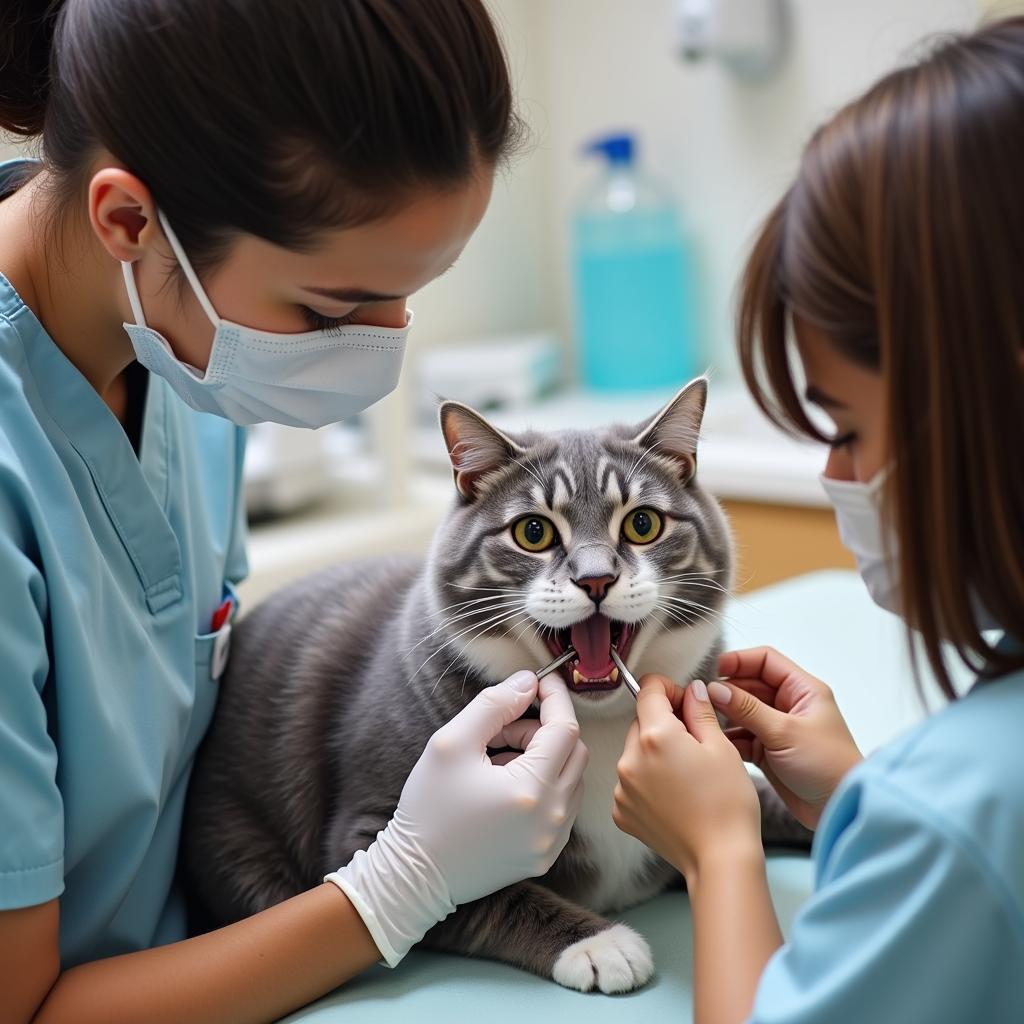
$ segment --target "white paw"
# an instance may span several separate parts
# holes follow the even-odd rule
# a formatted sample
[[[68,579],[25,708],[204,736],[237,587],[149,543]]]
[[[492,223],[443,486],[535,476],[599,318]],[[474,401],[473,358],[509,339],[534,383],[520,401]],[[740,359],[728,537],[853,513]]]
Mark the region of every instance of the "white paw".
[[[625,924],[615,924],[590,937],[577,941],[563,950],[556,961],[552,973],[553,980],[564,986],[586,992],[596,988],[605,993],[618,993],[632,990],[645,984],[654,973],[650,949],[645,939]]]

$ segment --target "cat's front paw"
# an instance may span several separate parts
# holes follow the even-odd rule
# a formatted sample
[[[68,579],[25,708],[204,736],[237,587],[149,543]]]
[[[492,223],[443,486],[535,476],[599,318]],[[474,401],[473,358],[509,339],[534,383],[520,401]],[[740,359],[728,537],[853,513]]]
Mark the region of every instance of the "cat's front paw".
[[[560,953],[553,967],[552,978],[563,986],[586,992],[596,988],[605,993],[619,993],[639,988],[649,980],[653,973],[653,963],[649,946],[644,938],[624,924],[616,924],[567,947]]]

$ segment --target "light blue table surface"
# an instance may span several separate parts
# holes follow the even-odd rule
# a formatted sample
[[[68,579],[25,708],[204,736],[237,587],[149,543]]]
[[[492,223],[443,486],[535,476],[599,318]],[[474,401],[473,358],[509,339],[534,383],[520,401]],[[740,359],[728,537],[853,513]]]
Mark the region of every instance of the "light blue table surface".
[[[641,1020],[684,1024],[692,1020],[692,941],[689,905],[683,892],[668,892],[619,916],[645,936],[652,948],[657,973],[644,989],[623,995],[581,994],[506,965],[436,953],[412,951],[396,970],[375,967],[323,999],[286,1018],[288,1024],[392,1023],[447,1024],[453,1021],[516,1020],[539,1024],[582,1021],[592,1024]],[[800,577],[734,600],[727,611],[726,632],[730,648],[770,644],[830,684],[862,750],[868,752],[920,719],[925,712],[914,690],[900,620],[872,605],[856,573],[831,570]],[[768,874],[773,899],[784,931],[814,884],[809,860],[788,855],[769,857]],[[925,691],[933,700],[936,690],[929,682]]]

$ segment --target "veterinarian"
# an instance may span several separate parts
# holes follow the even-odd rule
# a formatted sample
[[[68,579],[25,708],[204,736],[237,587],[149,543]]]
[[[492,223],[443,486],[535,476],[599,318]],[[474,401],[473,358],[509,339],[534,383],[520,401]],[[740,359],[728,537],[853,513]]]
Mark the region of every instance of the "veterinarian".
[[[538,679],[525,671],[483,693],[433,738],[410,776],[394,819],[370,847],[320,885],[250,919],[189,940],[175,869],[184,797],[195,750],[212,716],[234,605],[232,588],[246,573],[241,477],[243,425],[266,420],[312,428],[350,417],[396,385],[409,325],[405,298],[450,267],[483,217],[496,168],[516,144],[518,128],[502,49],[480,0],[271,0],[242,4],[219,0],[16,0],[0,12],[0,125],[27,137],[42,134],[42,159],[0,165],[0,919],[0,1018],[5,1022],[263,1022],[285,1015],[381,959],[392,965],[456,905],[546,870],[564,846],[578,806],[585,758],[567,690],[552,677],[540,687],[541,721],[504,730],[538,697]],[[495,737],[526,752],[507,763],[491,763],[485,747]]]
[[[822,482],[835,506],[839,529],[875,602],[903,617],[951,704],[910,732],[863,760],[827,686],[770,648],[724,653],[718,667],[727,682],[694,682],[683,691],[659,676],[646,677],[619,770],[615,820],[677,865],[687,880],[695,932],[695,1020],[698,1024],[1018,1021],[1024,1019],[1024,795],[1020,756],[1024,703],[1024,294],[1024,17],[942,42],[916,65],[893,72],[814,134],[804,153],[796,180],[766,220],[747,266],[739,297],[739,351],[746,380],[761,407],[778,423],[831,444]],[[742,760],[755,762],[798,818],[815,831],[816,889],[783,942],[766,886],[757,801]],[[958,659],[976,670],[978,681],[958,700],[947,665]],[[834,432],[808,416],[805,400],[829,416]],[[723,733],[715,709],[731,722]]]

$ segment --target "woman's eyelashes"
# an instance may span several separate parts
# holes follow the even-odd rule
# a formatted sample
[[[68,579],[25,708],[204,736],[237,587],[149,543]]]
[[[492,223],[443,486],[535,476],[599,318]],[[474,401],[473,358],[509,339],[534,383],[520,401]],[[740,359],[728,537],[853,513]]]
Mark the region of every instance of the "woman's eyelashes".
[[[836,435],[829,442],[829,447],[833,450],[839,450],[849,447],[856,439],[856,433],[852,431]]]
[[[357,322],[358,311],[354,310],[342,317],[328,317],[304,305],[300,305],[298,308],[311,329],[329,331],[341,328]]]

